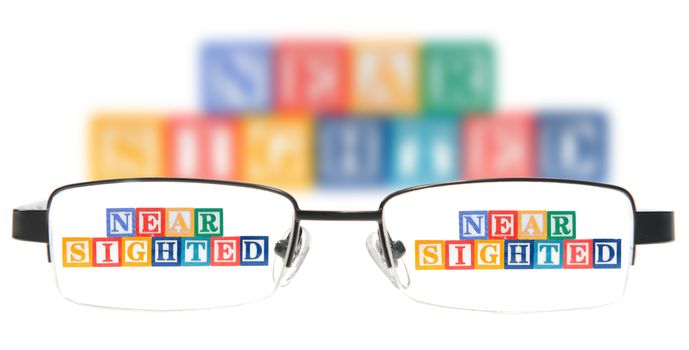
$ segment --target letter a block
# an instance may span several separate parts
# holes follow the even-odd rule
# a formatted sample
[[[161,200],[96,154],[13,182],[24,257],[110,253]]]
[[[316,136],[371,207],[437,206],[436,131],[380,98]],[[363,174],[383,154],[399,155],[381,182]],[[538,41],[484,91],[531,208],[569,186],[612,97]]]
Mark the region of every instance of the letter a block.
[[[548,211],[548,239],[558,239],[562,240],[567,239],[571,240],[576,238],[576,215],[574,211]]]
[[[136,236],[136,215],[135,208],[106,208],[106,217],[107,237],[115,237]]]
[[[269,253],[270,249],[267,236],[243,236],[240,238],[241,252],[241,260],[240,265],[245,266],[267,266],[269,262]]]
[[[195,215],[196,225],[195,232],[196,236],[202,237],[219,236],[223,236],[223,208],[195,208]]]
[[[415,266],[417,270],[443,270],[445,265],[444,263],[445,259],[445,251],[444,246],[445,242],[442,240],[415,240]]]
[[[488,239],[488,211],[459,211],[459,235],[461,240],[465,240]]]
[[[166,223],[167,225],[165,235],[169,237],[193,237],[195,232],[194,212],[194,208],[166,208]]]
[[[518,211],[518,239],[531,240],[543,240],[547,239],[547,211],[538,211],[526,210],[524,211]]]

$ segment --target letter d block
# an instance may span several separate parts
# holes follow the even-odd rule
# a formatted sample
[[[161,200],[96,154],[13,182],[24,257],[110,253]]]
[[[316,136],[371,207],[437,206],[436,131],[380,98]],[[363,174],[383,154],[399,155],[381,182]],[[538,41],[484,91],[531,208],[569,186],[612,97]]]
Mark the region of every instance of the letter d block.
[[[236,266],[240,265],[240,237],[211,237],[211,266]]]
[[[444,262],[446,259],[444,246],[446,241],[440,240],[415,240],[415,266],[417,270],[444,270]]]
[[[593,264],[593,268],[599,269],[604,268],[621,268],[621,239],[593,239],[593,253],[594,257]]]
[[[548,211],[548,239],[552,240],[557,239],[562,240],[567,239],[571,240],[576,238],[576,215],[574,211]]]
[[[63,237],[62,242],[62,255],[63,267],[88,267],[92,266],[92,249],[91,251],[92,243],[91,238],[67,237]]]
[[[269,253],[270,249],[267,236],[243,236],[240,238],[241,246],[241,261],[240,265],[245,266],[267,266],[269,262]]]
[[[195,219],[196,223],[195,228],[195,233],[197,237],[223,236],[223,208],[195,208]]]
[[[488,239],[488,211],[459,211],[459,235],[461,240],[465,240]]]

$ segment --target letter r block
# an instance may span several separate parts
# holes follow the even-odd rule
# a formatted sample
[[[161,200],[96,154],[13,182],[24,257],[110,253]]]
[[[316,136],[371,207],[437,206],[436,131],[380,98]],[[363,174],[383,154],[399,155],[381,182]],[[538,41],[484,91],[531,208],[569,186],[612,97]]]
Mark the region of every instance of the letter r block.
[[[548,211],[548,239],[557,239],[561,240],[568,239],[572,240],[576,238],[576,215],[574,211]]]
[[[445,241],[441,240],[415,240],[415,266],[417,270],[443,270],[445,266],[444,262],[445,260],[445,251],[444,247]]]
[[[197,237],[223,236],[223,208],[195,208],[195,233]]]
[[[459,211],[459,232],[460,240],[467,240],[488,239],[488,211]]]

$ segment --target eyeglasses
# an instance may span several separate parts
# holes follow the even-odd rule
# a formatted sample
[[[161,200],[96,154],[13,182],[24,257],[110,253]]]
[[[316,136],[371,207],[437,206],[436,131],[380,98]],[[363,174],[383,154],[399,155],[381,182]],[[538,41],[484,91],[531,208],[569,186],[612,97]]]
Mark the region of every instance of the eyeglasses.
[[[279,287],[288,285],[309,252],[309,234],[300,224],[305,221],[377,221],[379,231],[370,235],[365,244],[373,260],[394,286],[416,301],[445,307],[497,311],[537,311],[572,309],[607,304],[622,297],[636,245],[674,240],[673,212],[637,212],[631,195],[621,187],[587,182],[547,179],[494,179],[426,185],[401,190],[387,196],[376,211],[345,212],[301,210],[293,196],[274,188],[253,184],[195,179],[141,178],[90,182],[64,186],[54,191],[45,205],[14,209],[13,238],[46,243],[61,295],[74,302],[107,307],[158,310],[206,308],[250,303],[270,296]]]

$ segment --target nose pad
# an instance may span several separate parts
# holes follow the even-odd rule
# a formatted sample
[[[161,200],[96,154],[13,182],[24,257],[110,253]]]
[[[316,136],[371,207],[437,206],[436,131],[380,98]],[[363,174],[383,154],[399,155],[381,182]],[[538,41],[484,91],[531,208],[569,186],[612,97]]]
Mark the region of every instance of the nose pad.
[[[370,256],[379,268],[395,287],[402,289],[406,289],[409,285],[409,275],[405,264],[401,257],[404,255],[405,251],[404,245],[399,241],[395,241],[393,244],[392,260],[393,260],[392,267],[388,267],[383,252],[384,246],[380,241],[378,232],[372,232],[366,240],[366,246]]]
[[[299,269],[309,251],[311,238],[309,232],[301,226],[300,228],[300,234],[295,238],[298,239],[295,250],[292,254],[294,258],[293,258],[291,267],[283,267],[284,263],[287,259],[286,253],[288,249],[288,240],[286,239],[280,240],[275,247],[275,253],[283,260],[283,264],[274,264],[273,278],[280,287],[287,286]]]

